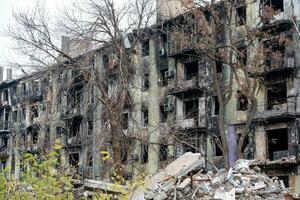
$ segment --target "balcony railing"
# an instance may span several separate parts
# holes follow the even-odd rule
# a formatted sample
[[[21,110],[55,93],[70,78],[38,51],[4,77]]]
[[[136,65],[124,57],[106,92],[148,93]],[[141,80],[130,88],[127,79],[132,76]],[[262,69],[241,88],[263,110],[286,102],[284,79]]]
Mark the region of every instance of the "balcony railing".
[[[168,86],[170,93],[176,93],[185,92],[189,90],[203,90],[207,87],[208,83],[206,78],[200,78],[197,76],[190,76],[189,78],[185,77],[185,79],[180,79],[175,82],[175,84],[169,84]]]
[[[195,116],[178,116],[176,119],[176,128],[181,129],[201,128],[205,128],[206,126],[206,116],[199,116],[201,117]]]
[[[24,90],[26,91],[21,91],[19,95],[18,96],[19,100],[23,100],[27,99],[32,100],[37,100],[41,98],[42,96],[41,92],[37,90]]]
[[[272,58],[267,58],[266,61],[265,72],[274,71],[272,70],[289,69],[294,69],[295,63],[295,57],[291,55],[285,55],[284,58],[280,58],[276,59]]]
[[[292,115],[292,116],[296,114],[296,98],[292,98],[278,99],[270,101],[267,103],[259,103],[258,106],[257,110],[256,118],[260,118],[277,117],[283,115]]]
[[[173,38],[171,42],[169,44],[169,55],[173,56],[181,54],[189,54],[189,52],[195,51],[197,45],[199,40],[199,36],[191,34],[191,35],[182,36],[182,37],[175,39],[177,38]]]

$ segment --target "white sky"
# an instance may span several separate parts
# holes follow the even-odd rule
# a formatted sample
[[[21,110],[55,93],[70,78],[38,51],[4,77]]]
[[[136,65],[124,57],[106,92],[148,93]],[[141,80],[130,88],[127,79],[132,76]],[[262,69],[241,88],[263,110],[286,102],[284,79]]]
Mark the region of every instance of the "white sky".
[[[12,20],[12,11],[15,9],[30,9],[35,3],[35,1],[42,1],[40,0],[0,0],[0,32],[2,32],[8,25]],[[13,52],[10,48],[10,47],[12,43],[9,39],[0,35],[0,66],[2,66],[4,61],[8,59],[12,59],[17,56]],[[57,9],[63,9],[63,7],[69,4],[73,0],[44,0],[48,9],[52,12],[55,13]]]

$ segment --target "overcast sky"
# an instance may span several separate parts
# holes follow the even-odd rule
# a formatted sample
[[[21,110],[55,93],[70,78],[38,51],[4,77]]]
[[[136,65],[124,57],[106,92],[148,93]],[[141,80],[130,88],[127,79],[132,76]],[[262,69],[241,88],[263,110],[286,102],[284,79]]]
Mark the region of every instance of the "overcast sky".
[[[15,9],[29,9],[34,5],[36,0],[0,0],[0,26],[1,32],[12,20],[12,10]],[[12,59],[14,56],[12,50],[10,50],[9,46],[11,45],[11,41],[7,38],[0,35],[0,65],[2,66],[4,61],[8,58]],[[46,4],[48,9],[52,12],[55,13],[57,9],[63,9],[63,7],[69,4],[73,0],[44,0]]]

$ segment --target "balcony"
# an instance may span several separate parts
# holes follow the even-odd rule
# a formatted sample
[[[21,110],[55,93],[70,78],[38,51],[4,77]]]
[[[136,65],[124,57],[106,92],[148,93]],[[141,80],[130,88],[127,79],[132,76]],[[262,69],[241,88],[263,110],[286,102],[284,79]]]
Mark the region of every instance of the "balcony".
[[[170,83],[168,86],[169,90],[169,94],[172,95],[177,96],[183,93],[198,93],[202,94],[203,92],[207,87],[207,82],[205,78],[199,80],[198,76],[192,76],[188,78],[187,78],[184,80],[179,80],[177,81],[173,84]]]
[[[199,129],[203,129],[206,128],[206,118],[207,117],[203,116],[199,118],[197,116],[195,117],[189,117],[179,116],[178,118],[177,116],[175,128],[179,130]]]
[[[11,124],[12,125],[10,121],[3,121],[1,122],[0,123],[0,133],[5,132],[10,132],[11,128]]]
[[[292,98],[278,99],[270,101],[267,103],[259,103],[257,109],[256,119],[259,120],[279,120],[284,118],[285,119],[290,119],[296,117],[296,99],[297,98],[293,97]]]
[[[254,74],[258,75],[263,76],[285,75],[293,73],[295,70],[295,56],[293,55],[285,55],[284,58],[280,59],[277,59],[267,58],[265,62],[266,63],[263,68],[259,69],[250,69],[250,74]]]
[[[43,98],[42,93],[41,95],[40,91],[34,90],[24,90],[26,91],[22,91],[18,97],[18,100],[21,101],[27,101],[25,100],[34,101],[41,101]]]
[[[197,54],[195,46],[196,47],[198,43],[198,40],[199,42],[198,36],[193,35],[189,35],[187,36],[183,36],[179,39],[175,39],[175,38],[170,42],[169,43],[169,56],[171,57],[178,58],[182,58],[191,57]]]

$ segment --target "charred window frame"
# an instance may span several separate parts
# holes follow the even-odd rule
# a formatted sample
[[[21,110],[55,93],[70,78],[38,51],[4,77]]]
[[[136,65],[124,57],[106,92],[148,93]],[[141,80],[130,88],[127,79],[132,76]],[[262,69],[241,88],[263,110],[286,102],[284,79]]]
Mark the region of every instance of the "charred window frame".
[[[142,41],[141,48],[142,57],[150,56],[149,55],[150,43],[148,38],[147,40]]]
[[[13,112],[13,121],[14,123],[18,122],[18,111],[16,110],[14,111]]]
[[[274,83],[267,86],[267,108],[268,110],[272,110],[274,106],[279,105],[286,103],[287,103],[287,82],[285,81],[281,81],[283,82]]]
[[[148,155],[149,145],[147,143],[143,142],[141,142],[141,164],[145,164],[148,163]]]
[[[90,137],[93,133],[94,126],[94,122],[92,121],[88,121],[88,125],[87,123],[88,127],[88,134]]]
[[[159,86],[162,87],[166,87],[168,84],[168,79],[165,75],[168,70],[168,68],[164,68],[166,69],[160,69],[159,73],[161,74],[159,74],[160,78],[160,82]]]
[[[217,74],[222,74],[223,69],[223,65],[222,61],[218,61],[220,60],[216,61],[216,68]]]
[[[143,89],[142,87],[143,91],[145,91],[149,90],[150,84],[149,77],[149,73],[145,73],[143,76]]]
[[[164,123],[167,122],[168,117],[168,113],[165,109],[165,105],[166,103],[164,100],[160,105],[159,110],[160,108],[159,112],[160,110],[160,123]]]
[[[269,130],[267,132],[267,140],[268,144],[267,147],[268,159],[271,160],[277,160],[287,156],[289,148],[288,145],[289,145],[288,136],[288,132],[287,128],[285,128],[281,129]]]
[[[3,93],[3,101],[7,101],[8,103],[9,98],[9,94],[8,90],[4,90]]]
[[[194,61],[184,63],[184,75],[185,80],[190,80],[194,78],[197,78],[198,77],[199,69],[199,64],[198,60],[194,60]]]
[[[193,118],[197,118],[198,117],[199,105],[199,100],[196,98],[192,99],[186,99],[185,101],[185,98],[183,103],[184,109],[184,118],[189,119]]]
[[[218,96],[212,96],[212,115],[216,115],[215,116],[219,115],[220,106],[219,103]]]
[[[76,167],[80,167],[78,165],[80,160],[79,159],[79,153],[72,153],[70,154],[69,155],[69,164],[72,166],[78,168]]]
[[[149,124],[149,112],[147,107],[142,107],[142,126],[147,127]]]
[[[237,28],[238,26],[242,26],[246,24],[247,15],[246,14],[246,5],[242,5],[236,8],[236,24]]]
[[[94,157],[92,152],[88,152],[87,155],[87,167],[93,167],[93,162],[94,158],[93,160]]]
[[[238,89],[237,94],[237,111],[246,111],[248,107],[248,100],[245,94],[244,94],[240,91]]]

